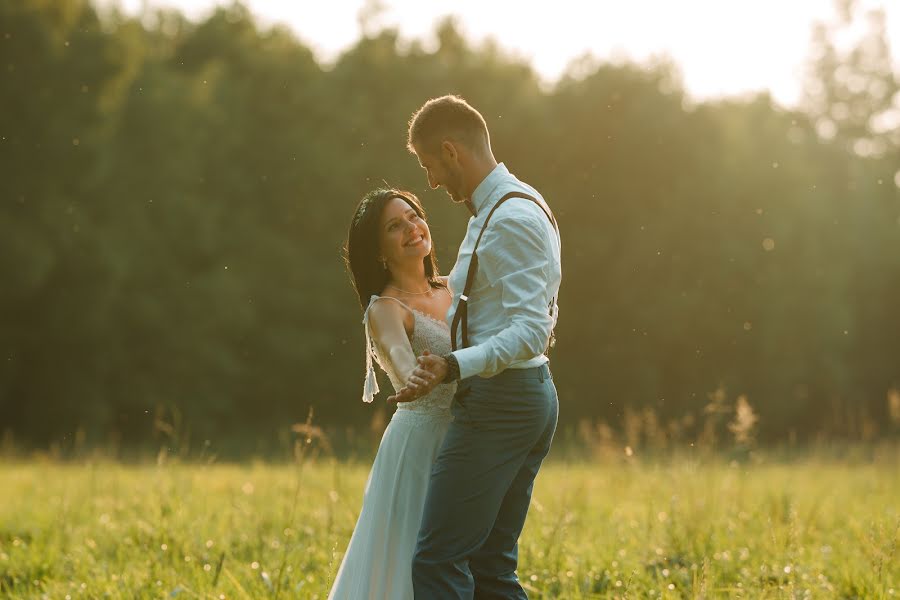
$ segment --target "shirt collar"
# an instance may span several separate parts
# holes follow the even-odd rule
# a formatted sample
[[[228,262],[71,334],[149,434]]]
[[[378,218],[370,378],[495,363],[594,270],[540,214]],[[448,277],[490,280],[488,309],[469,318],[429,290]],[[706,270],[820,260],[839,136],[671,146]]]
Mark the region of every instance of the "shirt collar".
[[[510,175],[509,171],[501,161],[486,177],[485,177],[472,193],[471,202],[476,217],[487,204],[493,192],[502,180]]]

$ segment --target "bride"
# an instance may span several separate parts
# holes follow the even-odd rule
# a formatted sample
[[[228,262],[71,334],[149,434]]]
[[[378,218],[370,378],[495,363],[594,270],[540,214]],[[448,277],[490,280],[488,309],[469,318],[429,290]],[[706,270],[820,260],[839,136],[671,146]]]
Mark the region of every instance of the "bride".
[[[364,311],[363,320],[366,333],[367,362],[363,401],[370,402],[379,391],[373,364],[373,357],[387,374],[395,390],[402,389],[416,367],[416,357],[426,353],[441,355],[451,350],[449,330],[444,319],[452,299],[445,279],[439,276],[430,233],[421,204],[412,193],[394,189],[378,189],[367,194],[358,205],[349,230],[346,253],[353,283]],[[329,596],[333,600],[413,600],[411,566],[432,467],[451,419],[450,410],[456,383],[436,386],[432,392],[413,401],[399,404],[383,436],[367,482],[361,512]]]

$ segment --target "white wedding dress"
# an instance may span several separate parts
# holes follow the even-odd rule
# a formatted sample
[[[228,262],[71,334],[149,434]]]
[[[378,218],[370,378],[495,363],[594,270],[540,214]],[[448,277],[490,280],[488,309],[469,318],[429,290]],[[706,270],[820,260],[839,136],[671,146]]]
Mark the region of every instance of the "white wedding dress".
[[[444,436],[451,421],[450,407],[456,388],[455,384],[439,385],[429,394],[415,401],[399,404],[384,433],[366,484],[361,512],[329,595],[329,600],[413,600],[411,566],[433,463],[441,447]],[[420,357],[426,349],[433,354],[441,355],[451,351],[449,328],[445,323],[409,307],[394,298],[373,296],[364,315],[367,350],[367,374],[364,400],[370,402],[378,390],[372,363],[373,355],[388,375],[396,391],[403,386],[388,363],[386,354],[372,342],[368,321],[369,308],[377,301],[397,301],[413,313],[415,323],[411,343],[414,354]]]

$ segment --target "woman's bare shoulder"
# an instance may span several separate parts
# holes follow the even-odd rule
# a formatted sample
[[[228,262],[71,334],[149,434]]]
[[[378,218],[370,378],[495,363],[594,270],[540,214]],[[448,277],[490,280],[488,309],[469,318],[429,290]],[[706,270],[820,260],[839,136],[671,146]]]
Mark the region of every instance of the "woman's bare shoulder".
[[[412,310],[403,302],[394,296],[388,295],[382,295],[374,299],[369,309],[369,321],[375,331],[388,329],[393,325],[400,323],[408,330],[412,316]]]

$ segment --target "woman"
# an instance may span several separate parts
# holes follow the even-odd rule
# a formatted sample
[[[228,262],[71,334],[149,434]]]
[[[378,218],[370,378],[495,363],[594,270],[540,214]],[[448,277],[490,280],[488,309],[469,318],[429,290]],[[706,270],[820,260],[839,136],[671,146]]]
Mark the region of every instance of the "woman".
[[[440,277],[424,210],[413,193],[392,189],[378,189],[366,195],[357,208],[349,230],[346,254],[353,283],[364,311],[363,322],[366,330],[367,364],[363,400],[370,403],[379,390],[372,361],[373,357],[387,374],[395,390],[403,388],[416,366],[416,357],[426,352],[442,354],[450,351],[449,329],[444,320],[452,299],[445,278]],[[432,466],[451,419],[450,408],[456,384],[438,385],[430,394],[398,406],[383,436],[367,483],[360,515],[328,599],[332,600],[413,600],[411,565]]]

